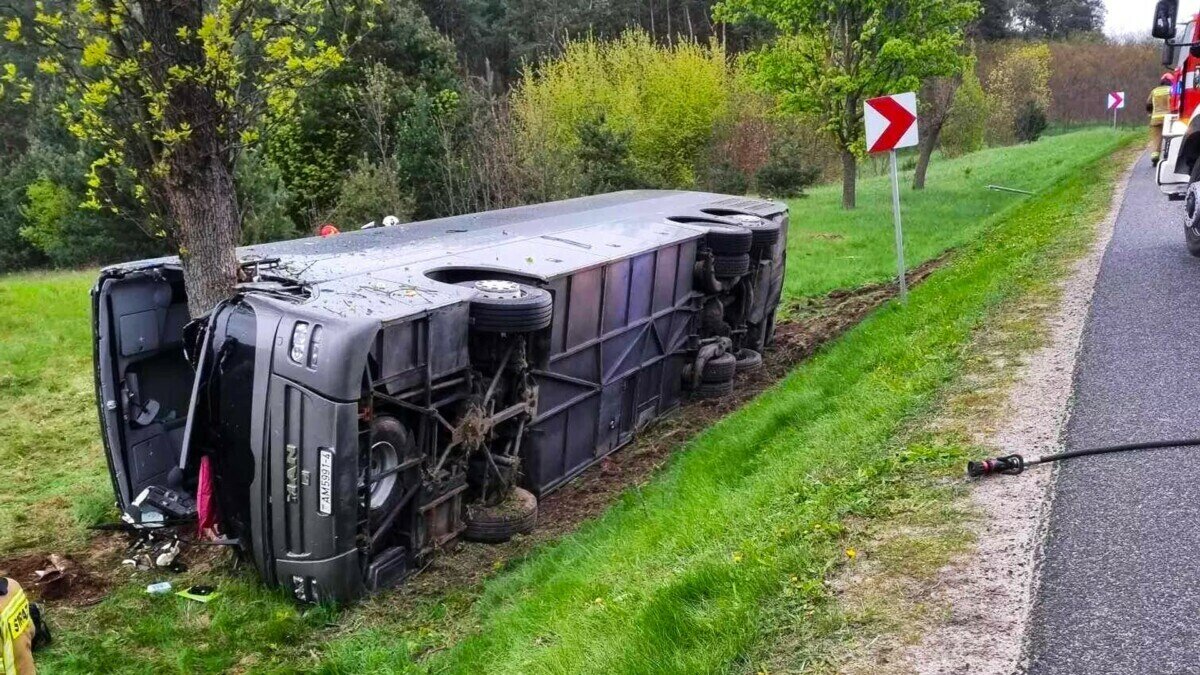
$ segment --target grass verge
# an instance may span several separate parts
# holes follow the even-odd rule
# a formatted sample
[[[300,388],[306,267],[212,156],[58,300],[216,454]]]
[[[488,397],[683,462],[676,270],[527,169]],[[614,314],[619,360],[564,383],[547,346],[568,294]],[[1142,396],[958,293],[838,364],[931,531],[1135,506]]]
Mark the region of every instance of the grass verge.
[[[493,668],[500,671],[643,669],[648,662],[667,672],[745,661],[767,634],[761,624],[768,599],[797,596],[824,603],[820,579],[840,558],[847,512],[843,498],[871,500],[878,481],[891,481],[894,459],[884,451],[897,424],[918,411],[957,367],[952,349],[985,315],[993,294],[1004,295],[1015,266],[1048,242],[1026,240],[1011,222],[1034,205],[1072,195],[1054,181],[1089,168],[1130,135],[1091,130],[1022,147],[993,150],[934,166],[926,193],[905,193],[906,230],[912,267],[990,232],[954,269],[1000,245],[996,270],[975,266],[969,289],[916,294],[907,311],[884,310],[768,394],[703,435],[655,484],[629,495],[607,516],[578,534],[501,570],[485,588],[458,589],[397,612],[393,593],[351,611],[302,610],[256,585],[251,576],[200,567],[176,583],[217,582],[225,598],[206,607],[142,594],[143,578],[121,586],[99,607],[83,609],[52,608],[60,641],[42,660],[53,671],[189,671],[319,668],[330,671]],[[87,542],[82,526],[105,515],[111,496],[95,426],[92,400],[87,292],[93,273],[0,277],[0,464],[5,465],[6,488],[0,496],[0,553],[31,548],[72,552]],[[861,210],[847,215],[837,209],[837,191],[823,188],[793,204],[788,293],[794,299],[879,281],[892,274],[890,207],[884,179],[862,182]],[[1035,201],[981,190],[989,181],[1042,190]],[[1066,220],[1023,226],[1059,235]],[[940,211],[939,202],[979,201]]]
[[[848,526],[847,538],[856,553],[828,583],[837,601],[829,607],[838,628],[808,650],[823,656],[818,669],[850,674],[863,673],[883,674],[912,672],[913,662],[906,660],[903,648],[920,643],[927,630],[955,620],[964,610],[947,606],[938,596],[946,579],[943,568],[975,550],[979,508],[967,500],[972,485],[962,480],[962,457],[978,458],[1004,452],[1004,448],[984,446],[1005,423],[1011,387],[1027,356],[1046,345],[1062,293],[1061,280],[1072,272],[1074,261],[1092,249],[1097,227],[1110,203],[1107,196],[1101,201],[1087,200],[1095,212],[1077,223],[1086,237],[1069,241],[1047,259],[1046,273],[1024,279],[1017,293],[1003,302],[981,328],[975,331],[963,355],[961,373],[942,390],[929,414],[919,417],[898,439],[907,447],[940,448],[948,460],[930,470],[905,476],[903,489],[892,491],[869,518],[854,519]],[[754,658],[762,672],[791,672],[795,669],[793,631],[796,621],[782,604],[771,605],[773,633]],[[1097,178],[1105,182],[1120,174],[1142,149],[1129,146]]]
[[[988,190],[986,185],[1000,185],[1043,194],[1055,180],[1112,151],[1115,141],[1130,134],[1103,129],[1090,129],[1043,139],[1035,144],[993,149],[930,165],[927,190],[911,190],[912,171],[902,171],[900,180],[907,262],[911,267],[977,239],[988,226],[993,216],[1025,200],[1021,195]],[[858,209],[846,212],[840,208],[840,186],[822,186],[813,190],[807,198],[793,201],[786,289],[789,297],[806,297],[887,280],[896,274],[889,181],[886,177],[859,182]]]

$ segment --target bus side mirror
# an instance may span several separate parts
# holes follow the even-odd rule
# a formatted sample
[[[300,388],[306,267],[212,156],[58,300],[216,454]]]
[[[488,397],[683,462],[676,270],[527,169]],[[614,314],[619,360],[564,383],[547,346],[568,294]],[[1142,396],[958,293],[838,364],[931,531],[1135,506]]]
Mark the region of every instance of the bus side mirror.
[[[1177,57],[1177,50],[1179,49],[1168,41],[1164,41],[1161,54],[1161,62],[1164,67],[1173,68]]]
[[[1152,36],[1157,39],[1169,40],[1175,37],[1175,28],[1177,13],[1177,0],[1159,0],[1155,7],[1154,23],[1152,31]]]

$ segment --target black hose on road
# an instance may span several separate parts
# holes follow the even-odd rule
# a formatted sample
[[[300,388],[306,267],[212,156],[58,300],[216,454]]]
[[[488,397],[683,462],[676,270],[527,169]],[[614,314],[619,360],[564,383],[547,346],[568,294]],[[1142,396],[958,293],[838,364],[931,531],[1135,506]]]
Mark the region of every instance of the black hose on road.
[[[1025,469],[1033,466],[1081,457],[1132,451],[1200,446],[1200,437],[1191,439],[1138,442],[1077,450],[1042,456],[1036,459],[1026,460],[1021,454],[1015,454],[982,460],[968,462],[967,473],[969,477],[976,478],[997,474],[1016,475],[1023,473]]]

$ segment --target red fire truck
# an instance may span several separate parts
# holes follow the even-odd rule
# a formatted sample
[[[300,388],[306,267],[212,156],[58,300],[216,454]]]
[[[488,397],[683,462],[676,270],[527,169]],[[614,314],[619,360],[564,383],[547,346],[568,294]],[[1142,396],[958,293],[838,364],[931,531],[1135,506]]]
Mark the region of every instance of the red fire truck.
[[[1162,158],[1157,168],[1157,181],[1161,191],[1173,200],[1183,200],[1185,209],[1185,237],[1188,249],[1192,255],[1200,257],[1200,157],[1200,115],[1195,114],[1200,103],[1200,15],[1194,15],[1182,22],[1178,21],[1178,0],[1161,0],[1156,4],[1152,36],[1163,41],[1163,66],[1174,69],[1176,79],[1171,104],[1171,114],[1164,119]]]

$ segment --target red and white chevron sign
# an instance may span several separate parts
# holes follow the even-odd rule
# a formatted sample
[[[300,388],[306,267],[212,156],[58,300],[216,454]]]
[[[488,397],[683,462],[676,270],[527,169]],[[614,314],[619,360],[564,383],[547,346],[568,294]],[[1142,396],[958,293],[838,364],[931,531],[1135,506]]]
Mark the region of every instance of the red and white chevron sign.
[[[895,149],[914,146],[918,144],[917,101],[915,92],[899,94],[868,99],[864,105],[864,115],[866,131],[866,145],[870,153],[891,151]]]
[[[1125,106],[1125,92],[1109,92],[1107,99],[1107,109],[1110,110],[1123,109]]]

